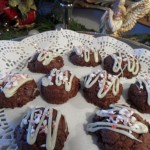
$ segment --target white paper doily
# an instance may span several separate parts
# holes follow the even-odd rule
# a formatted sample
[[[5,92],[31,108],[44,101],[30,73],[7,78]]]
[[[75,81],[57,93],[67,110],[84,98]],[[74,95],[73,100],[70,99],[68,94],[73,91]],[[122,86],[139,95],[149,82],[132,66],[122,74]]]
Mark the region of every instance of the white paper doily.
[[[26,46],[24,43],[12,41],[0,41],[0,71],[3,73],[8,73],[13,70],[15,69],[16,70],[20,71],[25,67],[27,60],[29,56],[33,55],[32,47],[30,45]]]
[[[141,70],[139,74],[138,73],[138,77],[142,77],[149,76],[150,78],[150,51],[146,50],[148,49],[138,48],[140,49],[134,49],[134,55],[137,56],[138,60],[139,59],[141,66]]]
[[[133,55],[134,54],[134,50],[127,44],[116,39],[112,37],[106,36],[102,36],[97,38],[97,43],[100,48],[100,50],[102,53],[102,57],[105,58],[107,54],[111,54],[117,52],[124,52],[125,54],[129,54]]]
[[[77,46],[82,44],[91,45],[93,40],[96,39],[92,36],[87,35],[83,34],[80,34],[76,32],[68,30],[62,30],[60,31],[52,31],[44,32],[40,34],[35,35],[27,38],[23,40],[22,39],[22,43],[24,43],[31,46],[32,45],[35,50],[39,51],[44,49],[46,50],[50,50],[54,52],[54,53],[65,54],[69,53],[73,46]]]
[[[6,109],[0,109],[0,150],[7,150],[5,149],[10,150],[12,149],[15,150],[17,146],[14,141],[14,136],[13,132],[14,132],[13,128],[11,128],[6,119],[5,110]]]
[[[108,36],[104,36],[96,38],[90,35],[82,34],[73,31],[67,30],[63,30],[59,31],[50,31],[29,37],[25,39],[20,42],[6,41],[0,41],[0,56],[1,72],[10,72],[11,70],[20,71],[30,74],[36,81],[38,83],[43,74],[39,74],[31,73],[26,67],[27,59],[31,56],[37,51],[44,50],[51,50],[56,53],[63,55],[65,63],[64,69],[68,69],[72,71],[82,81],[84,76],[95,70],[99,68],[99,66],[94,68],[92,67],[83,67],[75,66],[68,61],[68,54],[72,51],[73,46],[82,45],[87,45],[91,47],[100,51],[103,59],[107,54],[110,54],[121,51],[127,54],[135,54],[138,58],[140,62],[141,66],[141,70],[138,77],[143,77],[150,76],[150,51],[143,49],[136,49],[134,50],[127,44]],[[92,136],[88,135],[85,130],[85,126],[90,120],[92,115],[97,108],[97,107],[93,105],[86,102],[82,95],[82,89],[77,95],[66,103],[62,105],[54,105],[48,104],[39,96],[33,101],[29,103],[21,108],[9,109],[0,109],[0,150],[15,150],[16,146],[15,142],[13,138],[13,132],[16,125],[20,123],[21,117],[27,110],[33,106],[43,106],[50,105],[55,108],[60,110],[66,117],[68,124],[70,133],[68,138],[65,144],[64,150],[96,150],[98,149],[97,145],[93,141]],[[129,85],[135,81],[135,78],[129,80],[125,79],[121,79],[124,87],[124,91],[121,97],[120,103],[126,103],[125,101]],[[142,115],[149,121],[150,121],[149,115]]]

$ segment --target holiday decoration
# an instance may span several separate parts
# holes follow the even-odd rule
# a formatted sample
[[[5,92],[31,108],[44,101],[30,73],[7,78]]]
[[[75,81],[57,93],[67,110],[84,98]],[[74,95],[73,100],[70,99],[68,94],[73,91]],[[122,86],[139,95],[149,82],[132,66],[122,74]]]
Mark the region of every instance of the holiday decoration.
[[[117,36],[132,29],[135,25],[136,24],[138,19],[142,18],[147,14],[150,12],[150,0],[142,0],[138,2],[136,2],[130,5],[126,8],[125,5],[125,0],[116,0],[116,1],[112,7],[112,9],[108,9],[104,14],[101,19],[100,30],[101,33],[112,33],[112,34]]]
[[[36,17],[36,6],[34,2],[34,0],[0,0],[0,14],[4,14],[10,25],[14,24],[12,25],[15,27],[21,28],[28,27],[29,27],[33,25],[35,21]]]

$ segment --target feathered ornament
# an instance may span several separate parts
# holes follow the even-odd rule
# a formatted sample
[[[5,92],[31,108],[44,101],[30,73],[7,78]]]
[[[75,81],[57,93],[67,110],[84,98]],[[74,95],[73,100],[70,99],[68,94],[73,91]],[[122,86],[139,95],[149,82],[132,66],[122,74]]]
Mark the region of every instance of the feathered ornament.
[[[118,33],[126,32],[130,30],[134,27],[138,20],[138,19],[142,18],[147,14],[150,12],[150,0],[142,0],[139,2],[133,3],[132,5],[127,8],[127,13],[125,17],[123,19],[123,23],[121,27],[118,31]]]
[[[142,0],[138,2],[133,3],[126,8],[124,5],[125,5],[125,0],[117,0],[114,4],[112,8],[105,12],[101,19],[100,32],[103,33],[109,33],[117,36],[123,34],[121,33],[126,32],[130,30],[134,27],[138,20],[138,19],[142,18],[147,14],[150,12],[150,0]]]

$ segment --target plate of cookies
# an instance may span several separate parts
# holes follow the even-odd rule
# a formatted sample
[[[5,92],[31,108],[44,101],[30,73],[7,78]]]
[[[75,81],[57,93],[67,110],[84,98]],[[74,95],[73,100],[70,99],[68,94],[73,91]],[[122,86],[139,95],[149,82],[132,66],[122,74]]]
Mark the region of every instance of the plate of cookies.
[[[26,38],[19,42],[9,41],[0,41],[0,62],[1,66],[0,75],[0,84],[1,88],[0,93],[0,149],[3,150],[93,150],[150,150],[150,56],[150,51],[142,48],[134,49],[127,44],[109,36],[101,36],[96,38],[91,35],[83,34],[68,30],[61,30],[59,31],[51,31],[45,32]]]

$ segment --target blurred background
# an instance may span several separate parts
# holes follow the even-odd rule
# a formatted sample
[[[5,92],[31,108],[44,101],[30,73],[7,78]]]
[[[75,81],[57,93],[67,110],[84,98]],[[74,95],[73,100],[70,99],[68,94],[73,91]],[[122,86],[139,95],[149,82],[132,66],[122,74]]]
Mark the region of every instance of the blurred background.
[[[99,32],[100,20],[102,16],[107,9],[111,7],[115,0],[108,0],[104,1],[100,0],[23,0],[25,1],[19,0],[0,0],[0,40],[6,40],[10,39],[21,38],[41,32],[51,30],[55,30],[55,29],[59,30],[62,28],[67,28],[75,31],[90,32]],[[125,38],[131,39],[131,40],[140,42],[150,46],[150,13],[141,19],[140,19],[133,29],[122,35]],[[139,0],[129,0],[131,1],[126,1],[126,5],[127,5]]]

